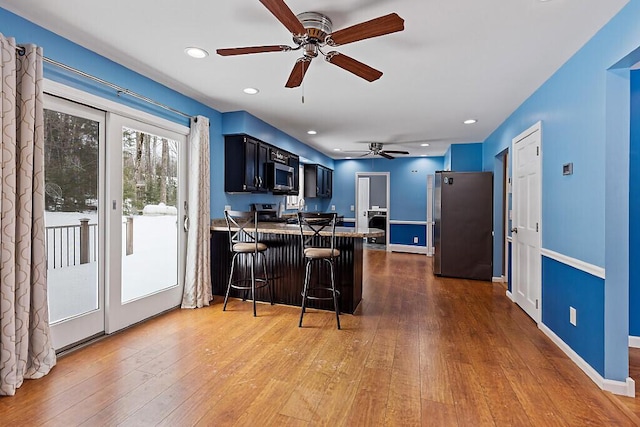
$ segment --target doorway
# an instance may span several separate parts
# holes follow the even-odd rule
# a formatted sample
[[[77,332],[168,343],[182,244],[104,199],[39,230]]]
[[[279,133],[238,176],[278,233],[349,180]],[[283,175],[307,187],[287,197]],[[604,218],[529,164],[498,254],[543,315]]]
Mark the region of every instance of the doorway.
[[[376,228],[383,229],[385,233],[384,237],[368,240],[364,246],[370,249],[388,250],[389,244],[389,219],[390,211],[389,207],[390,195],[390,172],[356,172],[356,227],[365,228]]]
[[[541,318],[541,204],[541,123],[539,122],[512,140],[513,164],[513,225],[512,229],[513,255],[512,291],[516,303],[538,324]]]
[[[62,350],[102,334],[113,332],[179,305],[182,295],[182,280],[184,275],[185,233],[179,220],[183,214],[183,200],[186,195],[186,180],[181,178],[186,174],[186,134],[87,106],[88,102],[79,103],[46,94],[45,101],[45,231],[46,237],[50,319],[53,343],[56,350]]]

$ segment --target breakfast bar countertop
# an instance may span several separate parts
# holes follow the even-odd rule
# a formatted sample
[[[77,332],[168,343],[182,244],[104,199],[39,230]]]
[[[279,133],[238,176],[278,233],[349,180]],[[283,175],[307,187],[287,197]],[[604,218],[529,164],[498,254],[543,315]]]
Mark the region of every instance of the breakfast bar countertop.
[[[300,235],[300,228],[298,224],[292,224],[273,222],[258,222],[258,232],[268,234]],[[359,229],[352,227],[337,226],[335,233],[336,237],[351,237],[355,238],[376,237],[384,236],[384,231],[376,228],[369,228]],[[211,231],[228,231],[227,225],[225,219],[211,219]],[[326,230],[320,233],[322,235],[329,235],[330,231]],[[313,234],[311,230],[308,230],[309,235]]]

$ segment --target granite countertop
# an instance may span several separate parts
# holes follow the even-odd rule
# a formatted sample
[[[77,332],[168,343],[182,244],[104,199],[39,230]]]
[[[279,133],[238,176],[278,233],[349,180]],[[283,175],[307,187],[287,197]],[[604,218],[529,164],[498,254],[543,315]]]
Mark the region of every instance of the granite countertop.
[[[269,222],[258,222],[258,232],[262,233],[296,235],[300,235],[300,229],[298,224],[277,223]],[[347,227],[337,226],[335,235],[338,237],[356,237],[360,238],[369,237],[380,237],[384,236],[384,231],[379,229],[372,228],[358,229],[351,227]],[[211,231],[228,231],[227,225],[225,219],[211,219]],[[330,232],[327,230],[320,233],[322,235],[330,235]],[[310,229],[307,234],[313,234]]]

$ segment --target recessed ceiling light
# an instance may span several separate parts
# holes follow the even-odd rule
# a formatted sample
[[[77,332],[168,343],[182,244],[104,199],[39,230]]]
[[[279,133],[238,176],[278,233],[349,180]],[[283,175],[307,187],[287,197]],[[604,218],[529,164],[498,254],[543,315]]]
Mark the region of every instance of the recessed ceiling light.
[[[209,55],[207,51],[203,49],[196,47],[188,47],[184,50],[187,55],[188,55],[194,58],[201,59],[206,57]]]
[[[425,154],[421,155],[421,157],[428,157],[426,156],[428,155]]]
[[[477,119],[468,119],[463,122],[465,124],[473,124],[477,123]]]
[[[310,130],[306,132],[310,135],[316,135],[317,133],[318,132],[314,130]]]
[[[260,92],[259,91],[259,90],[255,88],[250,87],[246,87],[248,88],[243,89],[243,92],[250,95],[254,95]]]
[[[431,144],[425,143],[421,144],[422,147],[427,147]]]
[[[341,151],[341,149],[339,148],[335,148],[332,150],[337,151]]]
[[[351,156],[347,156],[347,157],[344,158],[346,159],[352,159],[352,157]]]

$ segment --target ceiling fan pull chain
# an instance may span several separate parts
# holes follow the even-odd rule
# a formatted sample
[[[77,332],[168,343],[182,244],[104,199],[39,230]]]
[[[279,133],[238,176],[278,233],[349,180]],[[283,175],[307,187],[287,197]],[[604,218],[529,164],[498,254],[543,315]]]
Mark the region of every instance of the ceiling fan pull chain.
[[[302,91],[301,100],[302,104],[306,103],[305,102],[305,98],[304,91],[305,86],[304,81],[301,86]]]

